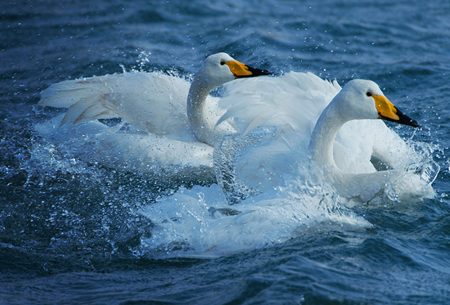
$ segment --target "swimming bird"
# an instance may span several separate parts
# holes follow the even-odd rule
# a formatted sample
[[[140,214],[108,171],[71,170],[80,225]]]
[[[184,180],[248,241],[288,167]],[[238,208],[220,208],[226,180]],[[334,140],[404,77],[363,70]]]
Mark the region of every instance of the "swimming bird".
[[[215,153],[216,172],[219,183],[226,184],[224,188],[234,193],[243,192],[237,198],[246,198],[245,193],[256,194],[272,189],[299,175],[306,179],[312,170],[304,166],[311,163],[323,173],[327,180],[342,197],[355,199],[366,202],[384,191],[385,187],[403,175],[410,164],[421,164],[420,156],[396,133],[381,121],[385,120],[417,127],[417,122],[406,116],[386,98],[376,83],[368,80],[351,80],[342,89],[337,82],[329,82],[311,73],[290,72],[278,77],[267,78],[257,83],[249,80],[242,89],[240,85],[230,88],[232,94],[247,96],[246,103],[224,98],[221,102],[227,110],[221,120],[233,119],[244,137],[235,135],[226,136],[216,148]],[[258,128],[269,128],[268,137],[254,137],[248,140]],[[419,188],[430,189],[426,182],[420,186],[412,182],[407,192],[420,192]],[[241,151],[234,154],[234,160],[230,161],[229,153],[230,147],[238,147]],[[433,181],[437,172],[433,170],[429,178],[429,185]],[[255,140],[261,143],[254,145]],[[424,193],[432,194],[432,190]],[[273,126],[276,131],[270,131]]]
[[[162,170],[165,177],[175,176],[179,178],[184,174],[198,179],[214,180],[212,169],[212,152],[216,139],[222,135],[235,132],[232,122],[226,121],[216,126],[218,119],[226,111],[217,105],[220,99],[209,95],[211,90],[233,80],[271,74],[267,71],[253,68],[237,61],[225,53],[217,53],[206,58],[198,71],[194,76],[191,84],[182,78],[161,73],[131,72],[65,81],[52,85],[42,92],[39,105],[45,106],[69,108],[59,125],[63,127],[83,122],[81,129],[84,137],[90,135],[83,148],[90,161],[105,163],[111,166],[118,165],[131,170],[138,169],[150,172]],[[99,123],[97,119],[119,118],[144,133],[127,133]],[[65,130],[51,130],[63,139]]]
[[[321,114],[313,130],[309,146],[312,161],[319,167],[327,172],[328,177],[332,180],[334,186],[338,191],[341,196],[352,198],[358,198],[363,201],[367,201],[371,199],[384,188],[393,176],[399,176],[398,170],[389,170],[355,174],[346,172],[339,168],[336,164],[333,154],[333,148],[336,136],[341,127],[347,122],[353,120],[376,119],[381,119],[407,125],[414,127],[419,127],[419,123],[405,115],[388,100],[375,82],[368,80],[351,80],[344,87],[334,98]]]

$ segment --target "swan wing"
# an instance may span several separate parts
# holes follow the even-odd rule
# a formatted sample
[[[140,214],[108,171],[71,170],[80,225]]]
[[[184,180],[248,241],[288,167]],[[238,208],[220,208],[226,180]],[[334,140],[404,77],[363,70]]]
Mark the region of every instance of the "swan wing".
[[[178,134],[184,131],[187,125],[186,106],[186,100],[190,84],[185,79],[156,72],[151,73],[141,72],[129,72],[121,74],[116,74],[66,81],[55,84],[43,91],[39,104],[45,106],[69,108],[61,124],[76,123],[95,119],[121,117],[127,122],[134,125],[142,130],[161,135],[166,134]]]
[[[260,126],[275,126],[292,129],[299,133],[306,131],[310,134],[315,121],[323,109],[336,94],[340,91],[341,87],[335,82],[325,81],[311,73],[290,72],[278,77],[261,77],[238,82],[233,82],[226,84],[227,95],[222,98],[220,103],[227,111],[220,121],[233,118],[241,132],[248,132]]]

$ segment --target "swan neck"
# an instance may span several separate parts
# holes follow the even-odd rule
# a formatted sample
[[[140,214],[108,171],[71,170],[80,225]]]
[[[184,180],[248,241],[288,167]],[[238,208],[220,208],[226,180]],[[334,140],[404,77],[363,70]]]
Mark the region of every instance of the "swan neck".
[[[333,170],[337,169],[334,159],[333,153],[333,149],[336,136],[339,130],[346,121],[339,113],[336,108],[333,100],[324,110],[318,120],[313,131],[310,142],[310,148],[312,159],[318,166],[330,166]]]
[[[197,139],[202,142],[212,145],[213,141],[212,135],[214,134],[214,124],[208,121],[208,117],[205,111],[205,105],[206,99],[212,89],[204,82],[200,76],[195,75],[188,94],[187,103],[187,114],[190,127]]]

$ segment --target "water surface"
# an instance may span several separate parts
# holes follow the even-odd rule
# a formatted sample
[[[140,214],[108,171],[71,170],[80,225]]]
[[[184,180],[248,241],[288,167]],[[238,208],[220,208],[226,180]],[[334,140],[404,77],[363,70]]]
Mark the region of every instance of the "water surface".
[[[0,166],[0,304],[400,304],[446,304],[450,299],[450,262],[449,173],[450,113],[448,108],[450,60],[450,4],[446,1],[271,1],[134,1],[66,2],[46,0],[42,1],[5,1],[0,4]],[[176,204],[175,198],[185,198],[185,204],[192,208],[222,200],[218,187],[161,185],[139,173],[125,173],[72,157],[68,152],[57,150],[36,133],[35,127],[65,110],[38,108],[39,93],[50,85],[63,80],[122,72],[122,64],[127,70],[164,71],[190,78],[206,56],[219,51],[226,52],[243,62],[281,74],[290,71],[308,71],[343,84],[356,77],[375,80],[393,102],[421,124],[422,129],[414,130],[387,124],[406,139],[426,144],[441,169],[433,185],[438,195],[419,204],[383,205],[373,208],[359,207],[340,211],[337,218],[324,217],[317,211],[315,222],[292,231],[295,222],[276,213],[249,224],[239,240],[223,237],[214,241],[215,249],[205,249],[205,236],[188,223],[194,219],[184,217],[185,226],[157,228],[148,216],[156,216],[146,208],[152,206],[165,216],[167,206]],[[189,236],[188,243],[176,243],[178,234]]]

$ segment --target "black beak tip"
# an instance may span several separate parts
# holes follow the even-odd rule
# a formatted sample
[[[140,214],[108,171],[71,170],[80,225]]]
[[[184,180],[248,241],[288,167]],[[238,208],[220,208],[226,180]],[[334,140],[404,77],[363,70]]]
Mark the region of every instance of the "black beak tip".
[[[270,71],[266,70],[261,70],[261,75],[272,75],[272,73]]]
[[[247,66],[249,71],[253,74],[250,76],[258,76],[270,75],[274,74],[267,70],[259,69]]]
[[[411,119],[411,126],[417,128],[421,127],[420,126],[416,120]]]
[[[411,126],[416,128],[420,127],[419,123],[416,120],[412,119],[406,115],[398,108],[396,108],[397,112],[398,117],[399,115],[399,119],[398,123]]]

